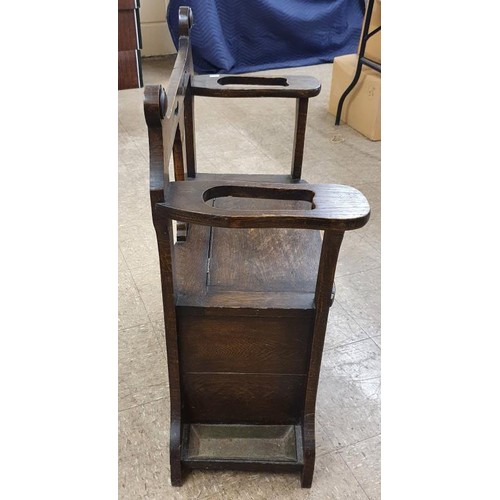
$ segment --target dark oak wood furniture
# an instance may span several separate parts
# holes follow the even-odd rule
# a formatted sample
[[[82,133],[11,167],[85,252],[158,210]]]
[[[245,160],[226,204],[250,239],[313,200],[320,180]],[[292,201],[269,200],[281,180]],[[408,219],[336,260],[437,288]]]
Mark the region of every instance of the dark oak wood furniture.
[[[143,86],[142,79],[141,55],[140,50],[142,47],[139,12],[140,6],[139,0],[118,0],[118,90],[134,88],[139,88]]]
[[[170,467],[172,485],[181,486],[183,471],[197,468],[301,472],[303,487],[311,487],[315,456],[314,428],[316,395],[328,314],[332,302],[335,268],[344,232],[364,226],[370,216],[369,204],[363,195],[354,188],[340,185],[311,185],[301,180],[301,172],[308,98],[319,94],[320,82],[310,77],[194,76],[189,36],[192,19],[190,8],[180,7],[180,46],[167,91],[160,86],[146,86],[144,105],[150,144],[150,198],[159,251],[171,404]],[[196,174],[194,103],[195,95],[218,97],[290,97],[297,100],[296,126],[290,175],[248,175]],[[169,181],[168,164],[173,152],[175,181]]]

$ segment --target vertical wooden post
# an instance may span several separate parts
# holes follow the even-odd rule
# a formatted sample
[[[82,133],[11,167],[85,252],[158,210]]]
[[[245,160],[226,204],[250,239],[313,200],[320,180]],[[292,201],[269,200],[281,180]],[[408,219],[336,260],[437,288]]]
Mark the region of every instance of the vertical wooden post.
[[[182,434],[181,405],[180,378],[175,297],[175,278],[174,271],[175,267],[174,256],[173,220],[156,218],[154,222],[157,236],[159,255],[162,292],[165,324],[165,331],[167,354],[171,411],[170,418],[170,456],[171,482],[172,486],[181,486],[182,482],[181,453]]]
[[[196,177],[196,156],[195,133],[194,102],[194,96],[192,93],[190,85],[184,99],[184,112],[185,134],[185,141],[186,161],[187,175],[190,179]]]
[[[174,142],[173,145],[173,155],[174,171],[174,175],[175,181],[181,181],[185,180],[184,160],[183,145],[181,131],[181,127],[178,125],[176,129]]]
[[[315,409],[318,383],[324,342],[329,310],[331,303],[331,298],[337,261],[344,233],[336,231],[327,230],[324,234],[315,293],[315,319],[306,389],[303,422],[303,438],[304,464],[302,472],[302,487],[311,487],[314,469],[315,457]]]
[[[296,113],[295,130],[293,152],[291,175],[292,179],[299,180],[301,176],[304,147],[305,133],[307,117],[308,102],[308,98],[296,98]]]
[[[165,170],[164,166],[165,160],[165,154],[163,144],[163,137],[162,118],[165,112],[166,102],[165,91],[161,85],[153,86],[149,85],[145,87],[144,102],[144,111],[146,120],[148,127],[149,151],[150,186],[151,209],[153,213],[156,203],[164,202],[164,189],[165,181],[168,182],[168,168],[167,171],[167,177],[165,180]]]
[[[185,166],[187,156],[186,145],[184,130],[184,118],[181,116],[177,127],[173,144],[173,156],[175,181],[184,181],[186,177]],[[177,241],[187,241],[188,226],[187,223],[176,221],[177,237]]]

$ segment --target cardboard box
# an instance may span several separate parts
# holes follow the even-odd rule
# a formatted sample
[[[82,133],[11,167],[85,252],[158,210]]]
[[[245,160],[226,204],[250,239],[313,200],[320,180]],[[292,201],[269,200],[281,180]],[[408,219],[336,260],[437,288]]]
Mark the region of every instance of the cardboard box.
[[[377,141],[381,139],[381,74],[363,65],[361,75],[356,85],[346,98],[343,105],[341,120],[371,140]],[[358,58],[357,54],[335,57],[333,64],[331,90],[328,110],[331,114],[336,115],[338,102],[345,89],[349,86],[353,79]]]
[[[381,64],[381,31],[372,36],[367,42],[365,50],[365,57],[380,64]],[[375,0],[372,13],[369,31],[370,32],[377,28],[377,27],[381,26],[381,0]],[[360,49],[361,40],[358,46],[358,54]],[[366,20],[366,16],[363,22],[363,27]]]

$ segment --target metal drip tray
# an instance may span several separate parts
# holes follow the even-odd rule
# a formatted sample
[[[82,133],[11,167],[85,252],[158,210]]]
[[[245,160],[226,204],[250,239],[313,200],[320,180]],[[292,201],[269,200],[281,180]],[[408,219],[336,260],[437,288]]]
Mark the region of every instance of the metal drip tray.
[[[188,461],[202,461],[207,460],[264,462],[283,463],[298,463],[297,446],[298,442],[296,429],[301,427],[290,425],[233,425],[211,424],[190,424],[184,439],[188,439],[187,454],[184,459]]]

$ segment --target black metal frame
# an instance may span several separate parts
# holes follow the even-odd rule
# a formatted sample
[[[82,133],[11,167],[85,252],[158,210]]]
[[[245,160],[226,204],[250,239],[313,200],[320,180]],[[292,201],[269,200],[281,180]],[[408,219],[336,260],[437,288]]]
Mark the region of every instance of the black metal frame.
[[[345,100],[348,95],[353,89],[357,83],[361,74],[362,66],[365,65],[380,73],[381,73],[381,64],[375,62],[365,57],[365,51],[367,42],[370,38],[381,30],[381,26],[376,27],[373,31],[369,32],[374,3],[375,0],[369,0],[368,2],[363,30],[361,39],[361,43],[359,53],[356,69],[354,77],[351,83],[344,92],[338,102],[335,125],[339,125],[341,117],[342,109]]]

